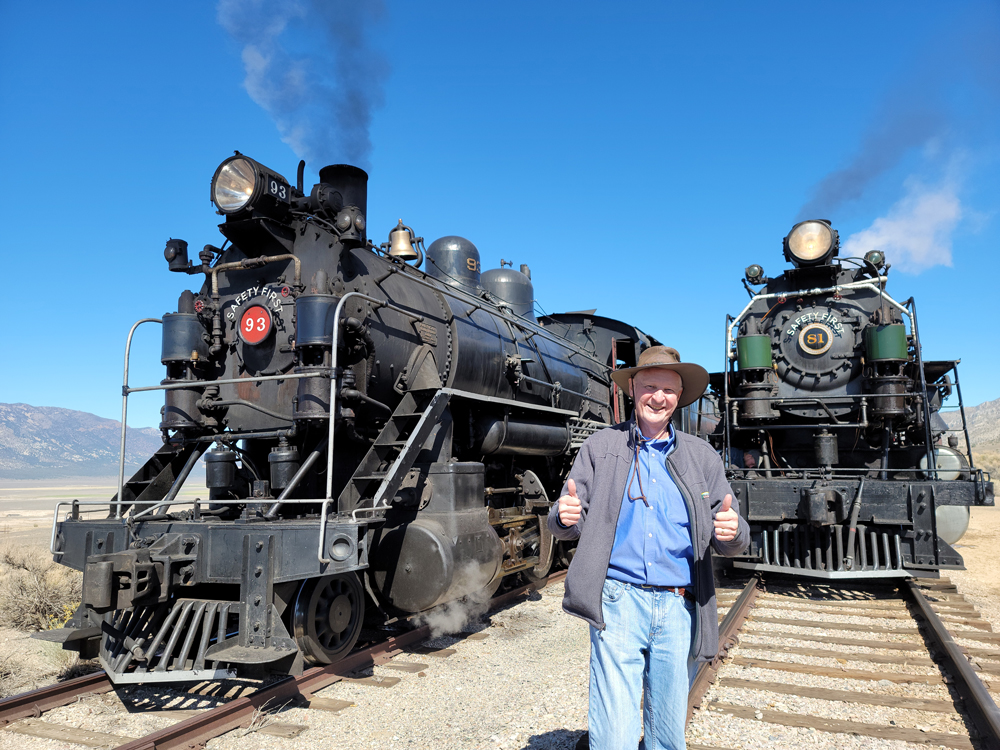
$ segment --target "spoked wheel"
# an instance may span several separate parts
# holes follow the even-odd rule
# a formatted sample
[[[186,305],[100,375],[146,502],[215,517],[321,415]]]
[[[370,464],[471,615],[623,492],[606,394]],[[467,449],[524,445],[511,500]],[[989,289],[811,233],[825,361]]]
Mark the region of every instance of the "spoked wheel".
[[[355,572],[305,580],[296,597],[293,614],[293,635],[306,660],[316,664],[329,664],[344,658],[355,645],[362,627],[364,615],[364,590]]]

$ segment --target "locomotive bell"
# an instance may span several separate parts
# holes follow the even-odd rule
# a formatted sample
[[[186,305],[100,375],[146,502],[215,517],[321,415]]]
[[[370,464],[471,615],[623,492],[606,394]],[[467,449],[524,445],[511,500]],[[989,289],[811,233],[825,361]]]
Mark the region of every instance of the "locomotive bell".
[[[402,223],[400,218],[397,225],[389,234],[389,254],[391,257],[398,258],[404,261],[414,260],[418,257],[418,253],[414,250],[412,242],[413,234],[412,229]]]

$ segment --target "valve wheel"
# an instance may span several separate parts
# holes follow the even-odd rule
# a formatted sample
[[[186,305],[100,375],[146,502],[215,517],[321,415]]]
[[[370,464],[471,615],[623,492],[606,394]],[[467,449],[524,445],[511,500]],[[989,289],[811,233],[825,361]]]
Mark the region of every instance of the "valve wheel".
[[[295,600],[292,622],[294,639],[307,661],[316,664],[330,664],[343,658],[349,653],[357,641],[363,624],[365,599],[361,582],[355,573],[342,574],[309,579],[302,583]]]

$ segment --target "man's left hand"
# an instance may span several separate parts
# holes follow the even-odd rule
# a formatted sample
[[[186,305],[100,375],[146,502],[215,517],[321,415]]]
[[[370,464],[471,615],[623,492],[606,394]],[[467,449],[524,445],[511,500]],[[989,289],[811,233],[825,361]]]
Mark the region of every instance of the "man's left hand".
[[[739,515],[737,511],[731,507],[732,501],[732,496],[728,493],[724,499],[721,508],[716,514],[714,520],[714,530],[716,539],[720,541],[730,541],[736,537],[739,529]]]

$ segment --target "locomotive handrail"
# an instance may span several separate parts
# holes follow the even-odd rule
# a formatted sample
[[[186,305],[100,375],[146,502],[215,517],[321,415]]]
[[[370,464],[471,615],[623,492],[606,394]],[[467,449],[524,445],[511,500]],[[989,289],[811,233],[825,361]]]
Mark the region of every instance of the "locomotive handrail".
[[[321,368],[320,371],[251,377],[243,378],[233,378],[213,380],[202,380],[176,381],[172,383],[132,388],[128,388],[128,393],[161,390],[168,390],[221,385],[238,384],[250,382],[258,382],[278,380],[288,380],[323,377],[329,377],[329,368]]]
[[[964,406],[964,402],[962,398],[958,370],[958,362],[955,362],[953,369],[955,376],[955,381],[954,383],[958,400],[958,406],[961,414],[962,422],[962,428],[965,437],[967,450],[967,455],[969,462],[971,468],[975,468],[973,461],[970,436]]]
[[[335,426],[335,410],[337,391],[337,380],[336,373],[338,358],[338,348],[340,321],[340,317],[346,301],[352,298],[361,298],[371,303],[376,307],[385,307],[410,317],[420,322],[424,320],[424,316],[405,309],[387,301],[381,300],[360,292],[352,291],[340,298],[333,317],[331,345],[331,381],[329,411],[329,424],[327,440],[327,475],[325,501],[323,508],[323,516],[324,520],[329,501],[332,500],[333,484],[333,466]]]
[[[116,511],[116,518],[121,518],[124,481],[127,420],[127,401],[130,390],[128,385],[129,371],[130,351],[133,335],[139,326],[148,322],[162,323],[162,319],[154,318],[144,318],[133,324],[128,334],[124,358],[124,367],[122,393],[122,409],[118,489]],[[54,532],[53,530],[53,545],[54,543]]]
[[[922,356],[922,346],[920,340],[914,299],[911,295],[906,304],[912,308],[912,314],[910,318],[914,349],[919,373],[921,386],[920,401],[923,408],[928,477],[938,480],[937,460],[934,454],[933,440],[931,430],[931,416],[929,400],[927,396],[927,385]]]
[[[159,501],[144,510],[137,513],[133,512],[131,516],[132,521],[156,510],[161,507],[168,507],[173,503],[183,484],[187,479],[200,457],[204,453],[204,449],[199,447],[194,449],[184,465],[165,496]]]
[[[464,290],[456,289],[444,284],[439,287],[432,284],[414,274],[406,274],[408,279],[429,288],[438,293],[453,297],[474,306],[478,309],[484,309],[480,301]],[[531,327],[531,321],[514,315],[505,313],[497,307],[495,311],[491,305],[490,313],[525,330],[526,324]],[[540,335],[552,342],[568,348],[566,339],[562,339],[549,332],[541,324],[533,323],[535,327],[526,329],[530,333],[534,335]],[[606,364],[581,347],[574,344],[575,351],[571,351],[570,355],[579,354],[591,360],[604,368]],[[394,268],[396,273],[402,272],[400,268]],[[405,268],[412,268],[411,266],[403,264]]]
[[[727,328],[727,358],[733,337],[733,330],[742,320],[756,301],[801,296],[817,296],[822,294],[837,293],[859,289],[867,289],[880,294],[881,298],[887,301],[912,320],[910,311],[887,294],[881,286],[876,286],[871,282],[876,280],[882,284],[887,283],[887,277],[881,276],[869,281],[852,282],[842,285],[837,285],[830,287],[762,294],[755,294],[740,313]]]

